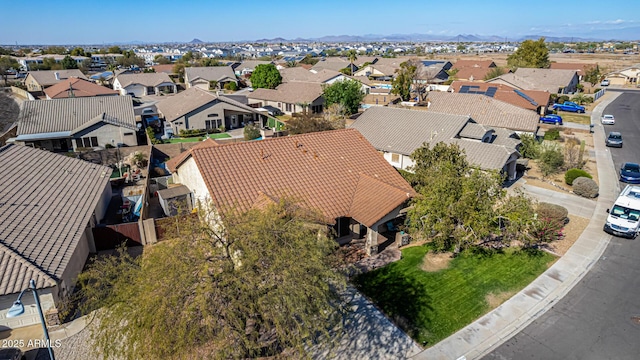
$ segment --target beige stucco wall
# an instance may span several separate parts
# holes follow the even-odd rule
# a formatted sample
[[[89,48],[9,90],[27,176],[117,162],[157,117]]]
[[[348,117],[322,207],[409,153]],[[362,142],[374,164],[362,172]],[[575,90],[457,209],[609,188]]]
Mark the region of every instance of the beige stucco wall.
[[[211,198],[207,187],[206,186],[195,161],[193,158],[188,158],[173,174],[174,183],[182,184],[188,187],[194,195],[195,207],[209,205]]]
[[[115,144],[124,144],[128,146],[137,146],[137,138],[134,130],[129,129],[105,123],[100,123],[74,135],[74,138],[97,137],[99,146],[105,147],[108,143],[114,145],[111,140],[114,140]],[[74,150],[76,145],[74,140],[73,142]],[[131,135],[124,135],[129,134]]]
[[[174,131],[174,134],[179,134],[180,130],[185,129],[206,129],[206,120],[221,120],[222,125],[227,129],[241,127],[239,116],[237,115],[243,115],[243,119],[242,122],[247,123],[247,121],[257,121],[258,119],[257,115],[235,106],[221,101],[216,100],[197,109],[188,113],[183,116],[172,121],[172,127]],[[231,120],[225,121],[226,116],[231,117],[232,115],[236,115],[236,120],[234,124]],[[208,116],[214,114],[218,116],[210,117]]]
[[[392,161],[392,157],[393,153],[389,152],[383,152],[383,156],[386,161],[393,166],[398,169],[407,170],[411,165],[412,167],[414,163],[410,158],[410,157],[406,155],[398,154],[399,156],[399,161],[397,162]]]

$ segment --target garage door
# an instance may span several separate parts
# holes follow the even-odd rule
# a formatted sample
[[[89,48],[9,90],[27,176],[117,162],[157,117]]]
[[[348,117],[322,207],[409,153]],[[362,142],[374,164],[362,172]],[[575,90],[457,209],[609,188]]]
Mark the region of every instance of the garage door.
[[[12,307],[13,302],[17,300],[18,294],[5,295],[0,297],[0,331],[7,329],[5,328],[13,329],[38,324],[40,324],[39,315],[31,292],[25,292],[21,300],[23,303],[25,310],[24,314],[14,318],[6,318],[7,311]],[[44,313],[49,309],[53,308],[52,296],[49,292],[49,289],[45,289],[41,291],[38,291],[39,297]]]
[[[626,82],[626,78],[622,77],[608,77],[610,78],[606,78],[610,81],[610,85],[624,85]]]

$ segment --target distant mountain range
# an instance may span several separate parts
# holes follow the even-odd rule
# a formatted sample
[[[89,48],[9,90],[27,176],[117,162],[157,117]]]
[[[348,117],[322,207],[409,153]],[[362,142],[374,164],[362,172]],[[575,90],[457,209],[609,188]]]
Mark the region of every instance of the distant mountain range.
[[[575,42],[600,41],[612,39],[616,39],[616,33],[612,32],[609,37],[582,37],[560,36],[528,35],[516,38],[502,37],[494,35],[461,34],[453,36],[449,36],[426,34],[399,34],[381,35],[377,34],[355,35],[333,35],[316,38],[307,38],[285,39],[280,37],[271,39],[259,39],[254,41],[259,43],[312,42],[337,43],[356,42],[412,42],[431,41],[454,42],[519,42],[530,39],[536,40],[544,36],[547,42]],[[638,32],[633,34],[640,34],[640,28]],[[603,32],[602,35],[610,35]],[[628,40],[624,39],[617,37],[621,40]]]

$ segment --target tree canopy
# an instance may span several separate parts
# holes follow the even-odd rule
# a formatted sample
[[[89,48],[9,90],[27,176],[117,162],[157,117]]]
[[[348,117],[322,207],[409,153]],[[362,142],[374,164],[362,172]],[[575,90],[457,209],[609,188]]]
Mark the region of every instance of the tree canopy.
[[[133,50],[127,50],[122,53],[125,56],[119,57],[118,57],[117,61],[118,65],[120,65],[124,67],[128,67],[135,66],[142,67],[145,65],[145,61],[142,57],[137,56]]]
[[[323,94],[326,106],[329,106],[333,104],[338,104],[342,105],[345,112],[343,115],[350,115],[358,112],[358,109],[365,95],[362,89],[362,85],[360,82],[353,80],[348,79],[341,81],[337,81],[330,85],[323,86]]]
[[[392,82],[392,88],[391,93],[398,95],[402,98],[403,101],[409,101],[411,98],[411,91],[412,85],[417,73],[417,66],[409,60],[400,64],[400,68],[396,70],[396,76]]]
[[[509,67],[514,68],[524,67],[525,68],[547,68],[550,66],[549,53],[548,49],[545,44],[545,38],[541,37],[538,41],[526,40],[521,43],[519,48],[512,54],[507,57],[507,62]]]
[[[178,359],[182,358],[225,359],[276,355],[284,350],[304,355],[306,346],[325,334],[339,320],[343,310],[338,292],[344,289],[344,276],[334,269],[338,263],[336,253],[337,243],[325,235],[324,225],[317,225],[317,215],[300,204],[286,200],[241,214],[224,211],[224,223],[206,224],[188,215],[169,227],[180,234],[178,239],[164,241],[146,248],[143,255],[135,259],[123,252],[117,257],[98,259],[79,277],[86,310],[100,308],[99,321],[92,331],[92,338],[102,355],[127,359]]]
[[[20,69],[20,65],[17,60],[9,56],[0,56],[0,74],[3,78],[5,85],[7,81],[7,71],[11,69],[15,70],[19,70]]]
[[[282,77],[280,73],[277,69],[275,65],[271,64],[258,64],[255,68],[251,75],[250,79],[253,88],[259,88],[274,89],[282,83]]]
[[[68,56],[65,56],[61,62],[62,68],[65,69],[76,69],[78,68],[78,64],[71,56],[67,55]]]
[[[601,74],[600,69],[598,65],[597,65],[587,68],[586,70],[583,79],[584,81],[589,83],[593,86],[600,82]]]

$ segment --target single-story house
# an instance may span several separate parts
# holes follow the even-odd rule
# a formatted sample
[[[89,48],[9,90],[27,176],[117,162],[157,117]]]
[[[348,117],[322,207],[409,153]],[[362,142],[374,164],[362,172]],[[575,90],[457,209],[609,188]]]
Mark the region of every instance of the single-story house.
[[[635,85],[640,84],[640,64],[635,64],[635,65],[616,71],[605,74],[605,78],[610,81],[610,85],[625,85],[630,84]]]
[[[453,92],[463,94],[481,94],[525,109],[532,110],[539,114],[544,114],[548,107],[550,100],[550,93],[545,91],[529,90],[520,90],[507,85],[496,83],[490,83],[466,81],[454,81],[450,86]]]
[[[337,71],[326,69],[320,70],[318,71],[308,70],[301,67],[293,67],[289,68],[280,69],[280,75],[281,73],[283,83],[292,82],[308,82],[326,84],[332,84],[337,81],[341,81],[348,78],[346,75]]]
[[[76,151],[80,148],[105,148],[107,144],[115,146],[138,146],[136,133],[137,129],[131,96],[102,96],[100,97],[84,97],[57,99],[42,101],[25,101],[20,106],[20,113],[17,124],[17,137],[13,140],[17,143],[44,149],[55,152],[63,152]]]
[[[581,81],[588,70],[594,68],[598,66],[597,64],[589,63],[565,63],[551,62],[549,69],[557,69],[572,70],[576,71],[580,81]]]
[[[185,68],[185,83],[187,88],[198,87],[205,90],[211,90],[211,82],[216,82],[216,88],[223,88],[227,83],[232,82],[237,85],[238,81],[232,67],[230,66],[214,66],[210,67],[189,67]]]
[[[445,92],[430,92],[428,99],[428,111],[448,114],[465,115],[470,117],[479,124],[491,127],[496,127],[503,128],[515,131],[519,133],[525,133],[536,134],[539,126],[539,115],[534,111],[528,110],[493,98],[485,95],[475,94],[465,94]]]
[[[383,157],[393,166],[399,169],[410,171],[414,163],[409,156],[426,142],[432,146],[440,142],[457,144],[465,152],[468,162],[484,170],[498,170],[505,174],[508,179],[514,179],[516,175],[516,161],[520,156],[518,149],[520,142],[515,132],[499,128],[494,128],[479,124],[467,115],[456,115],[409,109],[382,107],[372,107],[359,116],[350,127],[356,129],[379,151],[383,153]]]
[[[162,100],[155,105],[165,121],[170,123],[174,134],[179,134],[180,130],[225,128],[226,130],[242,127],[249,122],[258,122],[263,125],[266,116],[255,109],[224,95],[217,95],[198,87],[194,87]]]
[[[462,59],[457,61],[452,67],[453,70],[457,70],[455,77],[456,79],[472,81],[482,81],[485,77],[496,65],[492,60],[468,60]]]
[[[577,90],[577,86],[579,82],[579,78],[576,70],[552,69],[526,68],[519,68],[513,73],[508,73],[486,81],[490,83],[499,83],[514,87],[520,90],[533,90],[546,91],[555,94],[569,94],[573,93]]]
[[[245,60],[240,63],[235,63],[231,65],[232,69],[237,77],[249,77],[258,65],[274,64],[273,61],[248,60],[247,60]]]
[[[130,95],[138,97],[142,96],[165,93],[177,93],[177,86],[166,73],[138,73],[134,74],[121,74],[117,76],[113,83],[113,89],[119,91],[121,95]]]
[[[58,70],[36,71],[29,71],[25,80],[25,86],[27,87],[27,91],[34,92],[42,91],[48,87],[56,84],[62,81],[66,81],[74,77],[76,78],[87,79],[81,71],[77,69],[70,69],[68,70]]]
[[[268,201],[275,201],[284,196],[293,196],[306,206],[320,212],[328,225],[332,226],[340,241],[350,242],[354,239],[364,239],[366,253],[376,253],[379,241],[386,242],[386,238],[378,235],[387,229],[386,224],[396,218],[415,192],[396,170],[388,164],[356,129],[343,129],[332,131],[319,132],[247,142],[242,142],[193,148],[177,161],[170,161],[167,165],[173,176],[174,183],[187,186],[193,194],[196,207],[201,206],[213,207],[215,211],[222,211],[232,205],[234,209],[247,210]]]
[[[312,113],[323,113],[324,100],[322,84],[318,83],[304,82],[290,82],[281,84],[275,89],[256,89],[247,95],[250,105],[255,104],[259,107],[272,106],[279,109],[286,114],[290,114],[303,111],[304,107],[308,107]]]
[[[105,216],[112,195],[109,180],[112,170],[107,167],[62,155],[28,147],[9,144],[0,148],[0,181],[3,185],[0,189],[0,285],[0,327],[13,329],[41,323],[32,295],[27,293],[21,299],[25,307],[25,313],[15,318],[6,318],[7,312],[22,290],[27,289],[32,278],[35,282],[43,311],[50,326],[57,324],[56,308],[73,290],[77,276],[82,270],[90,252],[96,252],[92,230]]]
[[[47,99],[57,99],[75,97],[115,96],[119,96],[119,92],[97,84],[90,81],[79,78],[72,77],[66,81],[62,81],[45,89],[44,91]]]

